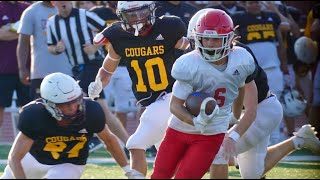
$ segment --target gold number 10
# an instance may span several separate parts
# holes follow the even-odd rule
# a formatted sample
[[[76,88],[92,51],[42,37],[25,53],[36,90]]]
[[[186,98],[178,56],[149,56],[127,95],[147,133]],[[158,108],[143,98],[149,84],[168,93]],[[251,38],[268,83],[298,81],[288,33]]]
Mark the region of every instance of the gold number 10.
[[[159,91],[165,89],[168,85],[168,79],[164,63],[163,59],[159,57],[155,57],[157,58],[148,59],[145,64],[145,68],[147,72],[147,76],[149,83],[151,89],[155,91]],[[133,67],[137,75],[138,81],[137,85],[136,83],[136,88],[138,92],[147,92],[147,88],[145,84],[142,76],[142,72],[137,60],[132,60],[131,63],[131,67]],[[155,74],[153,68],[153,66],[157,66],[159,70],[159,74],[161,82],[157,84],[155,80]]]

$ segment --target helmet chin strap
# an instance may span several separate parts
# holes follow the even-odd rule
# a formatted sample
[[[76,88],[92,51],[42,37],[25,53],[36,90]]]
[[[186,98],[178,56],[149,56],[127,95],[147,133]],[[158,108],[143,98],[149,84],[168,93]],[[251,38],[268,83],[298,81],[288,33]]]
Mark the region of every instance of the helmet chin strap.
[[[139,24],[135,24],[131,26],[135,29],[135,31],[134,35],[137,36],[139,35],[139,31],[143,26],[143,24],[141,23],[137,23]]]

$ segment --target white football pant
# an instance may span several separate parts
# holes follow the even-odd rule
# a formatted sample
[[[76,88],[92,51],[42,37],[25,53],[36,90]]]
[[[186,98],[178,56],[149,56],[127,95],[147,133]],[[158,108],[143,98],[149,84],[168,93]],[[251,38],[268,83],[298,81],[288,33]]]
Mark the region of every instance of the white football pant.
[[[27,179],[80,179],[81,176],[85,169],[85,165],[77,165],[69,163],[60,164],[56,165],[47,165],[39,163],[30,153],[27,153],[23,159],[21,161],[22,167],[26,176]],[[0,179],[16,179],[13,174],[9,166],[10,165],[7,165],[2,176],[1,175]]]
[[[283,117],[283,112],[282,107],[276,96],[272,96],[259,103],[257,109],[257,113],[256,118],[246,132],[239,139],[236,144],[236,150],[237,158],[242,178],[247,179],[260,179],[264,171],[264,167],[265,159],[269,142],[270,135],[274,129],[278,126],[281,121]],[[228,164],[228,161],[224,159],[222,155],[223,147],[221,147],[212,164]]]
[[[134,134],[132,134],[128,140],[126,145],[127,149],[143,149],[145,150],[149,148],[153,145],[158,149],[164,137],[166,130],[168,126],[168,121],[171,115],[170,108],[170,98],[172,93],[168,93],[153,103],[146,107],[145,111],[143,113],[140,118],[140,123],[136,130]]]

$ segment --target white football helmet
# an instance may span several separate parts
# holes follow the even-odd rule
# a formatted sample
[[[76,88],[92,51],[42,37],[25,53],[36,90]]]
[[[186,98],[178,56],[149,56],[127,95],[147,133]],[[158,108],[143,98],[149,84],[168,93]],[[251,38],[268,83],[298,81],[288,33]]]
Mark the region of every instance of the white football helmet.
[[[59,121],[63,119],[73,119],[78,116],[81,115],[84,111],[84,105],[83,100],[82,91],[80,87],[76,81],[71,77],[62,73],[53,73],[51,74],[46,76],[43,80],[40,86],[40,94],[43,100],[44,100],[44,104],[46,108],[51,114],[53,117]],[[64,115],[56,106],[58,104],[63,104],[73,102],[78,100],[79,104],[79,112],[71,117],[69,116]]]
[[[194,37],[194,33],[196,25],[196,24],[200,16],[206,12],[211,9],[214,9],[212,8],[204,8],[206,9],[202,9],[198,11],[198,12],[193,15],[189,22],[188,27],[187,33],[187,37],[190,43],[190,46],[193,50],[195,47]]]
[[[290,88],[288,88],[284,90],[280,98],[280,101],[283,108],[284,116],[289,117],[295,117],[299,115],[303,114],[306,108],[307,102],[300,94],[296,89]]]
[[[152,1],[118,1],[117,8],[117,15],[120,19],[122,23],[122,28],[126,31],[133,33],[136,37],[137,36],[141,33],[142,33],[151,28],[155,21],[155,3]]]
[[[305,36],[303,36],[299,38],[295,41],[294,48],[295,55],[296,55],[298,60],[303,62],[307,64],[311,64],[311,63],[315,62],[318,54],[318,50],[317,43],[311,39]]]

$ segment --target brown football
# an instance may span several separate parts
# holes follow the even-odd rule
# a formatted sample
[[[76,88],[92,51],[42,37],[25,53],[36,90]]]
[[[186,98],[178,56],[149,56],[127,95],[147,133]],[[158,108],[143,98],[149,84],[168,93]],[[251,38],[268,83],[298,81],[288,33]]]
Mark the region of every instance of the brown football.
[[[185,102],[185,105],[188,111],[195,116],[199,116],[198,115],[200,111],[201,104],[204,99],[208,97],[212,97],[208,94],[206,93],[196,92],[192,92],[188,97]],[[216,105],[216,101],[209,101],[206,106],[206,111],[205,111],[207,115],[209,115],[213,112],[214,108]]]

